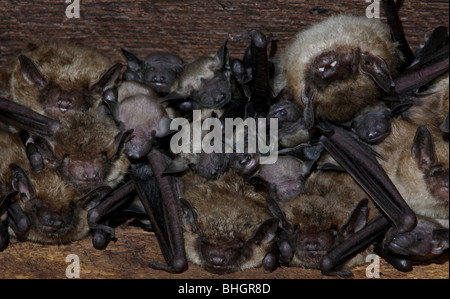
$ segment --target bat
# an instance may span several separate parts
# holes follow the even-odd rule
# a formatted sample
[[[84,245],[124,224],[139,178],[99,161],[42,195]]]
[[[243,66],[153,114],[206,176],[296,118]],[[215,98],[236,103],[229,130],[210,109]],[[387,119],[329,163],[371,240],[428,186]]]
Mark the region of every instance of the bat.
[[[277,200],[284,201],[297,197],[305,191],[305,182],[314,168],[321,155],[323,148],[320,144],[311,146],[305,145],[297,152],[304,151],[300,154],[295,154],[292,152],[285,156],[279,156],[276,162],[272,164],[262,164],[256,172],[249,179],[250,183],[256,180],[261,184],[265,186],[268,191],[274,193]],[[285,151],[280,151],[279,154],[285,154]]]
[[[345,122],[351,120],[364,108],[377,102],[383,92],[388,93],[394,85],[393,79],[397,74],[397,70],[402,60],[402,55],[395,42],[391,41],[390,28],[379,20],[345,15],[337,15],[329,18],[299,33],[285,49],[280,58],[277,75],[275,79],[275,94],[286,88],[303,110],[311,100],[314,111],[315,118],[337,122]]]
[[[231,85],[231,72],[228,70],[229,66],[229,57],[226,43],[213,55],[208,55],[198,58],[193,61],[186,64],[183,71],[171,86],[169,93],[165,98],[165,101],[175,105],[179,109],[186,112],[195,109],[207,108],[220,109],[230,102],[232,98]]]
[[[151,149],[154,138],[159,138],[167,136],[171,133],[170,126],[171,119],[164,108],[160,103],[160,98],[151,88],[134,81],[125,81],[119,86],[118,91],[109,90],[104,94],[104,99],[113,117],[119,125],[124,131],[133,130],[133,137],[125,144],[124,153],[131,159],[139,159],[145,156]]]
[[[312,107],[312,102],[308,102],[308,107],[305,107],[305,114],[297,103],[286,99],[282,99],[270,107],[267,117],[268,119],[273,118],[278,118],[278,133],[280,145],[286,148],[292,148],[313,138],[313,132],[307,127],[306,123],[314,123],[314,115]],[[306,120],[304,116],[307,116]]]
[[[322,260],[328,253],[341,244],[348,238],[365,227],[368,220],[373,218],[378,213],[375,208],[366,198],[366,194],[353,180],[350,175],[344,172],[327,171],[317,170],[306,180],[304,191],[298,196],[282,201],[273,193],[267,197],[267,204],[273,215],[280,220],[282,230],[279,234],[278,243],[281,264],[293,267],[300,267],[320,269]],[[347,260],[344,269],[349,269],[364,262],[364,255],[368,254],[370,250],[360,254],[351,261]],[[348,271],[339,271],[339,275],[348,275]]]
[[[428,262],[441,255],[449,248],[449,229],[444,227],[439,223],[430,218],[418,216],[418,225],[410,232],[406,232],[398,235],[383,249],[379,249],[381,255],[399,270],[404,272],[411,271],[413,262]]]
[[[349,126],[351,129],[360,139],[369,144],[376,144],[381,142],[388,137],[391,132],[391,121],[393,110],[384,105],[373,105],[362,110],[359,115],[349,122]]]
[[[75,188],[64,179],[59,172],[49,167],[38,173],[31,171],[26,171],[30,166],[22,143],[18,135],[3,131],[0,140],[2,148],[8,150],[3,152],[1,164],[1,185],[10,187],[6,189],[6,195],[0,209],[3,214],[6,210],[6,220],[2,218],[2,242],[6,243],[8,239],[5,235],[7,230],[8,234],[19,239],[46,244],[61,244],[79,240],[87,236],[89,232],[89,227],[87,221],[87,211],[98,203],[99,195],[109,192],[112,188],[103,186],[84,193]]]
[[[210,272],[218,274],[223,274],[262,266],[267,271],[272,271],[275,263],[272,255],[271,248],[274,242],[278,225],[278,219],[272,217],[266,206],[264,197],[256,192],[241,176],[233,172],[227,172],[217,180],[213,180],[197,185],[194,178],[183,176],[183,184],[184,188],[180,202],[180,217],[184,232],[184,239],[186,256],[188,261],[198,265]]]
[[[127,62],[127,69],[123,74],[123,80],[128,81],[136,81],[144,83],[160,95],[166,95],[169,91],[171,86],[180,75],[182,73],[184,66],[183,60],[177,55],[170,53],[153,53],[147,56],[143,60],[131,52],[122,48],[122,52]]]
[[[37,148],[33,153],[39,152],[42,159],[34,160],[31,154],[32,169],[41,169],[48,165],[57,169],[68,181],[81,190],[87,191],[92,188],[104,185],[115,186],[122,180],[129,166],[129,160],[123,152],[124,145],[130,137],[131,131],[122,132],[108,115],[104,114],[101,109],[91,109],[83,113],[79,113],[70,118],[51,119],[17,103],[4,99],[0,99],[0,109],[2,113],[0,120],[6,123],[26,130],[36,135],[30,142]],[[5,149],[9,150],[6,144]]]
[[[9,82],[10,90],[9,94],[10,98],[19,103],[30,108],[39,113],[56,118],[73,115],[80,111],[84,111],[90,108],[97,107],[101,104],[102,93],[113,86],[118,78],[122,67],[119,63],[112,65],[107,57],[91,47],[83,45],[72,40],[51,40],[35,45],[31,45],[19,55],[17,62],[11,73]]]

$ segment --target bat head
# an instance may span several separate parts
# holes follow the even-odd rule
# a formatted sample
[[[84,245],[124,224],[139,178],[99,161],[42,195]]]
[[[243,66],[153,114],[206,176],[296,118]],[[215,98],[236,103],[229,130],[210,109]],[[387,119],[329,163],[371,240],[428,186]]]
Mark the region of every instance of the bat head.
[[[351,213],[347,210],[337,206],[331,207],[332,203],[328,200],[320,196],[301,196],[289,201],[278,203],[271,198],[267,199],[269,207],[273,215],[279,219],[283,230],[280,234],[278,244],[280,251],[280,261],[290,266],[313,268],[319,268],[323,257],[329,252],[344,241],[352,234],[360,230],[366,225],[368,199],[362,200]]]
[[[264,258],[275,239],[279,219],[271,218],[265,206],[264,200],[256,193],[240,178],[234,174],[226,174],[219,179],[197,186],[184,194],[189,200],[181,200],[182,210],[181,215],[184,231],[186,252],[188,260],[216,274],[223,274],[261,266]]]
[[[16,224],[25,221],[29,224],[26,231],[22,231],[17,237],[21,239],[47,244],[59,244],[68,243],[85,237],[89,231],[87,220],[87,212],[90,207],[92,198],[88,199],[83,197],[81,193],[65,181],[58,173],[51,170],[47,170],[40,173],[31,173],[28,175],[23,168],[16,164],[11,164],[10,167],[12,174],[12,185],[14,190],[18,192],[16,201],[23,213],[20,219],[15,219]]]
[[[124,80],[129,80],[138,81],[144,83],[158,93],[163,95],[168,93],[172,84],[176,80],[183,70],[184,64],[183,60],[177,55],[169,53],[153,53],[148,55],[143,61],[134,54],[122,48],[122,51],[127,61],[128,68],[123,75]]]
[[[33,50],[19,56],[19,66],[13,74],[13,84],[12,84],[14,99],[19,102],[26,103],[30,106],[38,105],[41,106],[32,108],[38,111],[57,118],[68,116],[72,116],[80,111],[84,111],[92,107],[97,107],[101,102],[101,97],[103,92],[114,85],[120,74],[122,65],[118,63],[111,66],[107,58],[98,52],[86,46],[68,41],[58,41],[38,46]],[[30,104],[30,100],[35,102]]]

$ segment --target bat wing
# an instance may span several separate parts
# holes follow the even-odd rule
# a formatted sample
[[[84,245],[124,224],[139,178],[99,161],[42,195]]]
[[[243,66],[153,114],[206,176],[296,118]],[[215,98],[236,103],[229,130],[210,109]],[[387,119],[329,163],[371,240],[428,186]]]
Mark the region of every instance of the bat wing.
[[[49,118],[43,115],[38,113],[27,107],[10,100],[0,97],[0,122],[23,129],[44,137],[52,137],[58,130],[60,126],[59,121]]]
[[[144,208],[148,215],[159,244],[167,266],[152,262],[149,266],[155,269],[164,270],[173,273],[184,272],[187,268],[187,262],[185,253],[182,227],[178,213],[179,209],[179,198],[176,192],[176,183],[175,178],[168,175],[163,175],[165,169],[168,163],[163,154],[154,148],[147,156],[149,162],[147,166],[151,168],[151,173],[140,169],[135,169],[131,171],[131,176]],[[148,174],[143,175],[144,171]]]
[[[320,123],[319,128],[325,134],[320,137],[320,141],[323,146],[333,157],[355,180],[366,192],[395,227],[392,234],[411,230],[416,226],[417,222],[415,214],[407,204],[400,194],[397,189],[376,159],[374,154],[368,150],[368,147],[347,131],[339,127],[326,123]]]

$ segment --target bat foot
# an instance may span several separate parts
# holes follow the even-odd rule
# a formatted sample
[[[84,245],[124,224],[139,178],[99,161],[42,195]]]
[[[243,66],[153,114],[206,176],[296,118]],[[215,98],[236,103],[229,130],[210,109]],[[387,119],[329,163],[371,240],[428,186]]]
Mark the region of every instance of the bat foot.
[[[328,276],[347,277],[353,277],[353,273],[350,271],[338,271],[334,268],[336,268],[336,263],[333,259],[328,256],[324,256],[322,260],[320,269],[321,269],[322,274]]]

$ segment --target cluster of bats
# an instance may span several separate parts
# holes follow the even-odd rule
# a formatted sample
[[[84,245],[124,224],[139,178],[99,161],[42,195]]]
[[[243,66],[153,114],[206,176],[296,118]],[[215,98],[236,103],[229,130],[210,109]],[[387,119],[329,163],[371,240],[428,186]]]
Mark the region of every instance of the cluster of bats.
[[[114,228],[128,220],[155,234],[167,264],[150,263],[151,267],[175,273],[186,271],[189,261],[213,273],[222,274],[261,266],[268,273],[280,266],[315,268],[327,275],[349,276],[353,266],[363,263],[368,253],[376,252],[400,271],[409,271],[416,262],[430,261],[448,250],[449,226],[449,122],[448,37],[446,27],[436,28],[420,50],[413,53],[405,41],[395,2],[387,0],[383,2],[388,22],[346,15],[333,16],[298,33],[279,56],[270,55],[273,38],[255,30],[234,38],[231,42],[250,41],[242,58],[230,59],[226,41],[215,53],[188,61],[169,53],[154,53],[143,59],[122,48],[127,64],[126,69],[96,50],[71,40],[54,40],[30,45],[12,62],[2,67],[0,78],[0,251],[6,250],[10,238],[47,244],[70,243],[91,235],[94,248],[104,249],[114,237]],[[177,117],[192,118],[192,110],[201,110],[203,116],[220,118],[278,118],[279,156],[275,164],[259,164],[262,154],[256,152],[173,154],[170,150],[171,120]]]

